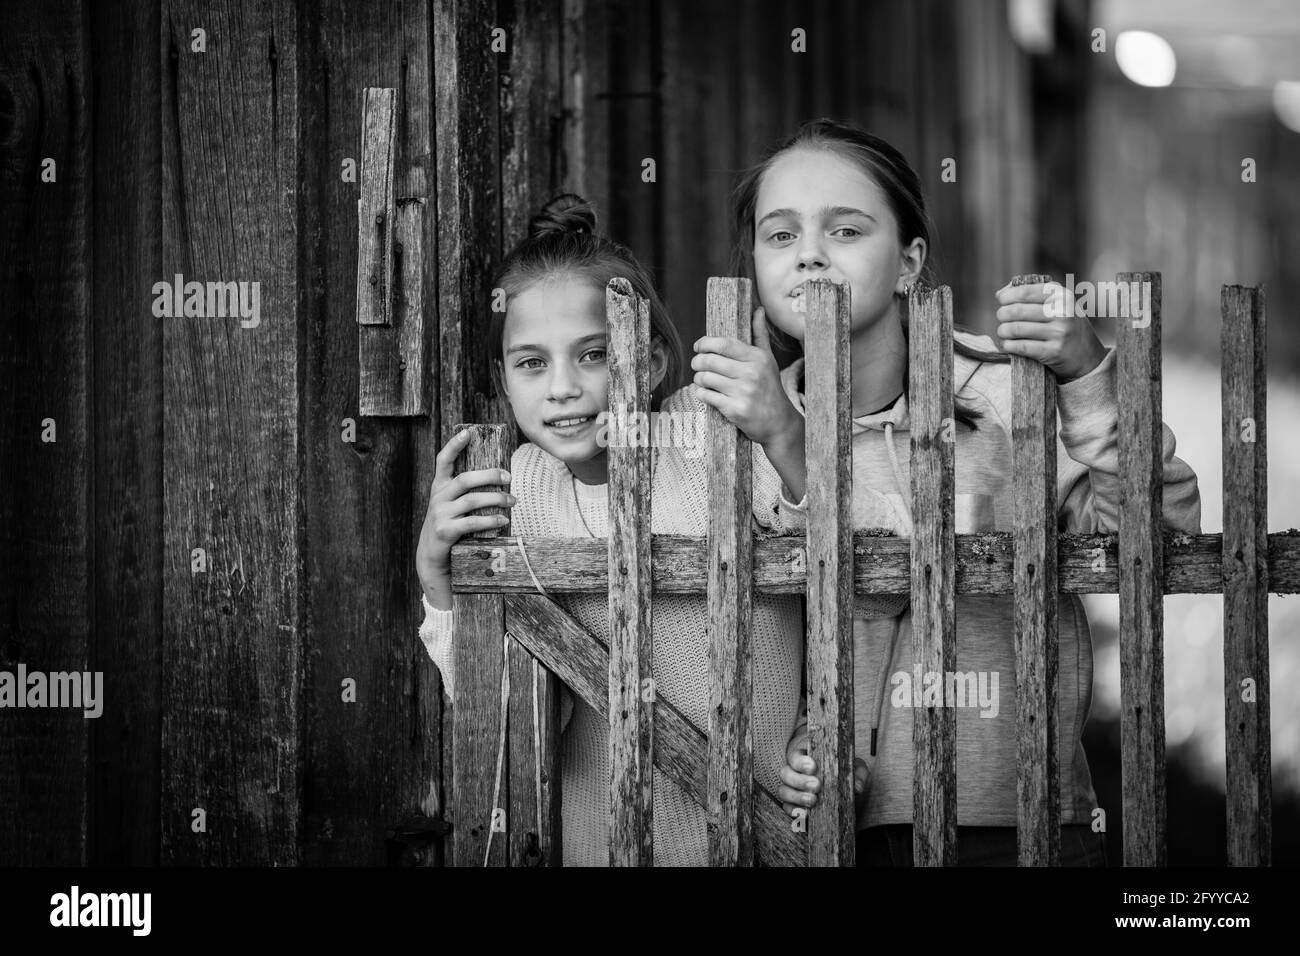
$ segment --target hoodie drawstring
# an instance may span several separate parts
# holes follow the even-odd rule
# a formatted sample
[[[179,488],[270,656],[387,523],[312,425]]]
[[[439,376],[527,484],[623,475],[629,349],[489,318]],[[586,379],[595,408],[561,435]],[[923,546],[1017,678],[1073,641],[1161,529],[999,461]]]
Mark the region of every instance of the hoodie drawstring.
[[[909,504],[910,490],[904,486],[904,478],[895,449],[892,422],[884,422],[884,429],[887,451],[898,487],[900,495],[909,523],[913,523]]]
[[[883,706],[888,684],[890,667],[896,648],[898,638],[901,628],[901,615],[892,619],[892,629],[890,641],[881,666],[877,697],[877,707],[870,734],[870,755],[874,757],[877,753],[878,733],[883,714]],[[884,422],[884,430],[887,451],[909,524],[912,520],[908,499],[910,495],[905,485],[903,475],[896,452],[893,432],[894,426],[892,422]]]

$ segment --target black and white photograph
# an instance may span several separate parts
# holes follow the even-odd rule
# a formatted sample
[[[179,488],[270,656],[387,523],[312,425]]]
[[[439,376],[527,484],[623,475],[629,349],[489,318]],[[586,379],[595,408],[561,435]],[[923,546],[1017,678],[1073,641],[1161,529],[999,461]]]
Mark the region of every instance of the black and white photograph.
[[[573,892],[610,894],[594,915],[621,935],[670,887],[705,907],[753,890],[773,897],[772,922],[875,912],[901,943],[999,925],[1111,940],[1168,928],[1239,946],[1252,930],[1283,928],[1280,869],[1300,858],[1300,294],[1300,2],[1264,0],[0,0],[0,919],[16,939],[274,941],[379,943],[389,922],[440,943],[545,925],[593,934]],[[877,880],[708,873],[711,869],[903,868]],[[621,877],[427,871],[557,868],[646,870]]]

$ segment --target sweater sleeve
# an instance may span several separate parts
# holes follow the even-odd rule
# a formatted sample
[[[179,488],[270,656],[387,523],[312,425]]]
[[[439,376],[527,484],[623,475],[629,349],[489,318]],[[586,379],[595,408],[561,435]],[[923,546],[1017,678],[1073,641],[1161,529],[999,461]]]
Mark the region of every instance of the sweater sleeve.
[[[761,446],[755,443],[751,447],[752,466],[753,504],[754,517],[762,528],[781,534],[802,531],[806,525],[806,500],[795,505],[789,501],[789,492]]]
[[[421,640],[431,659],[438,668],[448,697],[454,700],[454,687],[455,679],[452,650],[452,631],[453,611],[436,609],[429,604],[426,596],[422,592],[421,599],[425,616],[418,633]]]
[[[1064,532],[1112,532],[1118,529],[1119,493],[1119,424],[1115,353],[1113,348],[1098,367],[1081,378],[1058,385],[1058,408],[1061,426],[1058,438],[1058,511]],[[1201,525],[1199,491],[1195,473],[1189,465],[1175,456],[1175,437],[1170,428],[1162,423],[1163,518],[1167,527],[1189,533],[1199,533]]]
[[[454,702],[455,673],[452,653],[453,611],[433,608],[422,593],[421,600],[426,615],[419,629],[419,636],[429,656],[439,670],[447,696]],[[560,734],[564,733],[573,715],[575,704],[575,697],[567,685],[560,682]]]

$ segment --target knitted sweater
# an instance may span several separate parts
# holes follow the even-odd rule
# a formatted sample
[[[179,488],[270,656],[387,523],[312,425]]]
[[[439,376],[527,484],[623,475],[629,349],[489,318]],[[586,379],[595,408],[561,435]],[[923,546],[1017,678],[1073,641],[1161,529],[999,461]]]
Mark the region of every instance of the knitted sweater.
[[[754,594],[751,648],[754,665],[751,719],[755,775],[774,794],[799,708],[803,646],[803,613],[798,596]],[[571,717],[563,731],[561,797],[563,865],[608,866],[609,768],[607,722],[582,700],[575,700]],[[516,451],[511,461],[512,491],[518,501],[511,514],[511,532],[526,539],[534,537],[608,536],[608,486],[576,483],[565,465],[535,445],[526,443]],[[657,691],[699,728],[708,728],[709,666],[707,601],[703,595],[656,595],[653,608],[653,670]],[[699,423],[699,445],[694,448],[656,447],[651,497],[651,531],[655,534],[707,535],[708,484],[703,445],[706,407],[684,388],[665,400],[662,411]],[[660,771],[654,771],[654,823],[655,865],[708,865],[706,811]],[[419,634],[454,700],[455,679],[451,658],[453,612],[433,609],[422,596],[426,615]],[[753,514],[761,526],[782,531],[777,503],[781,481],[759,446],[753,445]],[[609,607],[607,595],[557,595],[552,598],[588,630],[608,640]]]
[[[958,594],[955,600],[957,672],[952,697],[923,698],[927,674],[915,685],[910,606],[905,598],[865,598],[855,608],[854,635],[855,750],[868,767],[868,785],[858,811],[857,827],[913,822],[913,707],[950,700],[955,703],[957,808],[959,826],[1016,826],[1017,820],[1016,700],[1013,597]],[[1057,497],[1059,528],[1067,532],[1111,532],[1118,529],[1119,474],[1117,385],[1113,350],[1092,373],[1058,386]],[[955,355],[954,383],[961,398],[983,414],[976,430],[957,426],[955,456],[955,522],[957,534],[1014,529],[1011,366],[1003,363],[983,363]],[[1077,594],[1058,595],[1058,757],[1062,823],[1088,823],[1097,803],[1081,738],[1091,705],[1093,661],[1088,621]],[[853,420],[853,527],[886,527],[901,535],[911,536],[910,440],[895,441],[895,432],[910,430],[906,395],[890,409]],[[1174,455],[1175,439],[1169,427],[1162,426],[1164,520],[1170,528],[1199,534],[1200,505],[1195,473]],[[787,394],[802,412],[801,359],[781,373]],[[782,524],[798,526],[807,504],[792,505],[781,491]],[[980,350],[996,350],[990,338],[958,332],[956,337]]]

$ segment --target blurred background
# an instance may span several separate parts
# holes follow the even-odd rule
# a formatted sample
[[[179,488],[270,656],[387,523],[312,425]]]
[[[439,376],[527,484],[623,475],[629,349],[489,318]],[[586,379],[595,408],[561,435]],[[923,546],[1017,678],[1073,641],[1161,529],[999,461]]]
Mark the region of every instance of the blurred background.
[[[1095,7],[1095,20],[1118,44],[1114,56],[1098,59],[1086,141],[1088,211],[1084,258],[1088,274],[1101,278],[1140,262],[1164,273],[1164,416],[1179,440],[1179,455],[1197,471],[1202,495],[1202,529],[1210,533],[1223,530],[1220,415],[1219,294],[1224,282],[1264,286],[1268,312],[1269,530],[1300,527],[1300,329],[1293,316],[1300,276],[1283,265],[1300,259],[1300,184],[1300,5],[1281,0],[1120,2],[1109,0]],[[1171,864],[1223,863],[1224,756],[1222,598],[1214,595],[1172,595],[1165,600],[1166,706]],[[1300,675],[1300,599],[1271,594],[1269,604],[1275,864],[1300,863],[1300,696],[1290,692]],[[1087,599],[1097,645],[1094,716],[1088,742],[1102,802],[1118,805],[1118,599],[1096,596]],[[1245,158],[1256,160],[1256,182],[1241,182]],[[1125,35],[1138,37],[1128,50]]]

